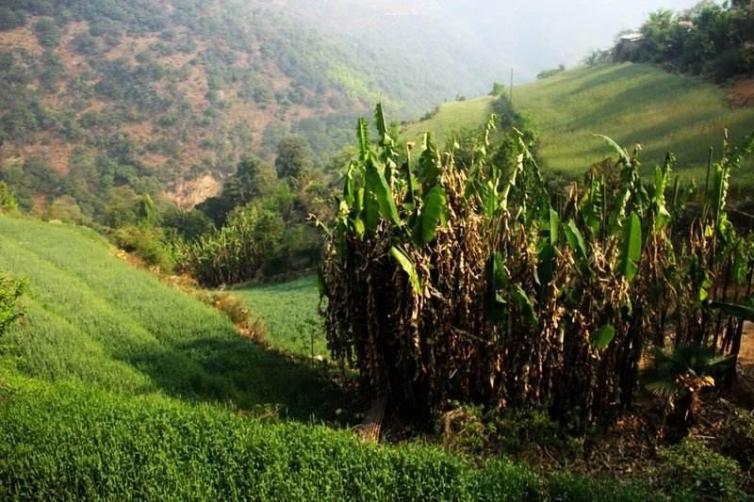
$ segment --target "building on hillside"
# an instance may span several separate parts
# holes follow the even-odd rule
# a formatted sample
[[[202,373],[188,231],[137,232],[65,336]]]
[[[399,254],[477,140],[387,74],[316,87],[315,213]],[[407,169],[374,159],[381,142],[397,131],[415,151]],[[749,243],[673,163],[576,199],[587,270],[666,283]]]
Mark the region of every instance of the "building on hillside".
[[[644,36],[640,31],[633,31],[631,32],[627,32],[620,35],[614,48],[614,59],[617,61],[630,61],[639,49]]]

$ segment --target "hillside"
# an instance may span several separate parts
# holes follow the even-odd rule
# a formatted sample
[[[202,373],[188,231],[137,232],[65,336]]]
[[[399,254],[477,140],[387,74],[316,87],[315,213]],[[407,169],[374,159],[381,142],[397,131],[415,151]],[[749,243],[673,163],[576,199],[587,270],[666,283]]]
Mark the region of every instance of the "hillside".
[[[378,98],[406,116],[456,93],[478,89],[489,77],[461,78],[454,63],[469,58],[451,51],[435,65],[423,55],[439,46],[419,35],[415,53],[403,54],[398,46],[379,48],[379,36],[355,45],[356,34],[334,37],[328,21],[347,11],[343,5],[326,15],[295,16],[295,2],[220,0],[141,0],[137,2],[27,0],[0,3],[0,148],[0,179],[8,180],[24,208],[41,211],[54,200],[69,196],[90,217],[101,210],[102,201],[113,187],[127,185],[139,193],[163,194],[181,206],[192,206],[217,193],[223,178],[234,170],[240,157],[252,153],[271,160],[282,137],[292,134],[305,136],[320,166],[351,139],[356,116],[367,114]],[[370,32],[377,33],[389,22],[384,6],[350,14],[348,19],[374,19]]]
[[[337,391],[325,384],[310,370],[269,352],[240,337],[226,317],[199,302],[162,284],[147,272],[138,270],[116,257],[116,251],[93,231],[31,220],[0,217],[0,269],[28,279],[30,292],[25,298],[26,314],[22,322],[0,341],[1,366],[25,376],[48,381],[73,380],[127,395],[157,394],[195,400],[226,403],[248,410],[260,407],[280,408],[282,414],[303,418],[322,413],[332,414],[340,397]]]
[[[734,141],[754,132],[754,108],[735,108],[730,105],[728,92],[724,89],[696,79],[674,75],[647,65],[622,64],[570,70],[549,78],[514,88],[514,107],[528,119],[538,132],[541,142],[540,154],[549,170],[577,176],[590,164],[611,154],[611,150],[595,134],[607,135],[626,147],[641,143],[644,168],[648,169],[663,160],[667,150],[677,154],[679,169],[687,175],[702,179],[709,146],[721,147],[724,128],[728,128]],[[444,104],[430,120],[410,125],[406,130],[409,140],[424,130],[435,130],[447,137],[448,131],[480,127],[492,109],[493,98],[487,97],[469,101]],[[754,176],[749,174],[738,180],[747,183],[754,182]]]

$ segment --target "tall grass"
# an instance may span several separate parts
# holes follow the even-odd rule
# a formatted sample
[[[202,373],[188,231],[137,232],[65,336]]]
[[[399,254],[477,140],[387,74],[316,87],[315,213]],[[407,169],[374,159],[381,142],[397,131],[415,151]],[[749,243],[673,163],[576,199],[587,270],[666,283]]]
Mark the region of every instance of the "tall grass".
[[[331,417],[341,401],[339,393],[310,369],[292,363],[285,358],[266,352],[253,343],[239,336],[227,318],[210,307],[161,283],[149,273],[137,270],[115,257],[115,250],[91,230],[0,216],[0,268],[28,280],[28,293],[25,297],[26,313],[23,319],[0,340],[3,364],[12,366],[25,375],[51,380],[75,379],[127,394],[160,393],[196,400],[227,402],[244,409],[268,406],[279,407],[284,414],[306,419],[313,415]]]

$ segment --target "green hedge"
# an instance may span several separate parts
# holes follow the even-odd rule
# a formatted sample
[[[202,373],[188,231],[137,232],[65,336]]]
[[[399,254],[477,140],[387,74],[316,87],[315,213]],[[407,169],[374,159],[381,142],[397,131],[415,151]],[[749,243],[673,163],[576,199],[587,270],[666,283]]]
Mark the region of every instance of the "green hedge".
[[[25,379],[13,384],[18,390],[0,392],[0,500],[26,499],[193,500],[516,500],[589,500],[589,490],[595,489],[595,495],[609,493],[622,500],[647,499],[645,494],[628,492],[612,483],[609,488],[574,478],[547,483],[528,469],[500,459],[477,469],[465,461],[425,446],[385,447],[363,444],[352,434],[320,426],[295,423],[267,423],[208,405],[188,405],[159,396],[126,398],[72,383],[40,384]]]

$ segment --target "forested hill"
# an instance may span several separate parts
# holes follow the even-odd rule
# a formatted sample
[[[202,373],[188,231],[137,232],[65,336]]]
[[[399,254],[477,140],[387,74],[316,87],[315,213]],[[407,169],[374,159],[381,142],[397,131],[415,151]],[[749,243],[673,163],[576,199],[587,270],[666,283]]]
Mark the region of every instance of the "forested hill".
[[[225,175],[234,170],[239,158],[250,153],[271,159],[281,139],[293,133],[306,137],[319,164],[351,140],[354,117],[365,114],[377,99],[407,115],[465,90],[472,92],[482,84],[457,71],[458,78],[450,78],[419,53],[399,53],[396,46],[379,47],[379,36],[355,45],[353,36],[326,36],[329,25],[315,16],[292,16],[290,1],[227,0],[0,0],[0,179],[8,182],[23,207],[39,209],[56,201],[78,205],[85,214],[96,214],[112,187],[125,186],[154,196],[164,192],[181,205],[192,205],[215,193]],[[447,61],[464,59],[460,54],[448,53]],[[387,64],[374,65],[376,53]],[[390,22],[384,15],[379,23]]]

